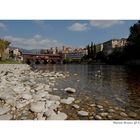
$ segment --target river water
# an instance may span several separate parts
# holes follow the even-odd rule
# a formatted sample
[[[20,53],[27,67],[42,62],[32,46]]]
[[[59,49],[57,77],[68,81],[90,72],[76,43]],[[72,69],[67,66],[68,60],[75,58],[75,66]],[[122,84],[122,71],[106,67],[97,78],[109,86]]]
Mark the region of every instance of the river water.
[[[37,68],[39,70],[57,71],[62,72],[69,76],[63,79],[58,79],[56,82],[55,87],[58,88],[58,91],[54,91],[54,94],[57,94],[64,98],[65,97],[67,97],[67,94],[62,90],[68,87],[71,87],[76,89],[76,93],[73,94],[75,95],[70,95],[78,99],[81,99],[82,101],[83,108],[88,104],[95,102],[98,103],[105,105],[106,103],[110,108],[110,106],[123,108],[128,113],[133,111],[133,112],[137,113],[137,115],[136,119],[140,119],[140,67],[135,67],[108,65],[92,65],[71,64],[67,65],[38,65]],[[114,119],[119,119],[121,118],[117,117]],[[127,119],[133,119],[128,117]]]

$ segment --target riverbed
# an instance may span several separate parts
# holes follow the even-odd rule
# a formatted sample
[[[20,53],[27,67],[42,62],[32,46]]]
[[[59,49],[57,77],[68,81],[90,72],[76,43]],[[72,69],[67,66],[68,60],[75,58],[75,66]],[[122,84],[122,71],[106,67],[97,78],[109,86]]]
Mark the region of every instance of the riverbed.
[[[28,65],[24,64],[2,64],[0,67],[0,120],[139,120],[140,118],[140,74],[139,76],[140,68],[138,67],[134,67],[106,65],[71,65],[38,65],[33,68]]]
[[[55,84],[55,87],[59,90],[54,90],[53,93],[62,97],[67,97],[67,94],[63,91],[67,87],[72,87],[76,89],[76,93],[72,94],[71,96],[77,99],[77,103],[80,107],[80,109],[90,112],[90,117],[84,118],[79,117],[77,114],[75,109],[71,106],[64,106],[60,109],[66,112],[70,116],[69,119],[95,119],[94,114],[99,115],[100,117],[101,113],[108,113],[108,109],[110,112],[108,116],[110,117],[103,117],[106,115],[102,115],[104,120],[105,119],[140,119],[140,67],[132,67],[117,65],[118,66],[108,65],[79,65],[72,64],[68,65],[39,65],[37,66],[37,70],[44,70],[66,73],[67,77],[63,79],[58,79]],[[94,105],[98,104],[104,107],[103,108],[94,107]],[[127,114],[127,115],[121,114],[123,115],[119,115],[123,112]]]

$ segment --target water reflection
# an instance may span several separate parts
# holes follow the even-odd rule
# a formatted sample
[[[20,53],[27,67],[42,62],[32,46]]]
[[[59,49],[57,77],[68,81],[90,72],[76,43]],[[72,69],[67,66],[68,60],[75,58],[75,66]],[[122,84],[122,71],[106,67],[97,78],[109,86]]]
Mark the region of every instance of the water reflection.
[[[132,66],[134,67],[126,67],[125,71],[127,74],[126,78],[126,82],[128,85],[128,90],[127,88],[128,93],[129,105],[131,109],[139,110],[140,108],[140,67]]]
[[[58,80],[57,85],[54,85],[59,89],[63,89],[67,87],[72,87],[77,89],[77,91],[76,96],[80,96],[85,95],[97,100],[102,100],[106,99],[114,104],[115,104],[122,107],[122,106],[127,109],[132,109],[132,110],[136,108],[136,106],[138,110],[140,107],[140,68],[131,68],[123,66],[102,65],[41,65],[43,66],[38,66],[38,69],[44,70],[55,71],[62,71],[65,73],[69,72],[70,73],[70,77],[66,78],[67,79]],[[65,95],[61,90],[56,92],[62,96],[66,96]]]

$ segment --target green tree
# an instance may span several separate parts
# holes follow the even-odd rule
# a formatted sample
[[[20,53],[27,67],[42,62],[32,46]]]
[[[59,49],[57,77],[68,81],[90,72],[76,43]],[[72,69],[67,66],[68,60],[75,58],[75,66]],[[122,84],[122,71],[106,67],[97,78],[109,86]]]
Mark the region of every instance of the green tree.
[[[109,55],[107,60],[106,61],[107,63],[114,64],[122,64],[123,63],[122,56],[123,48],[119,47],[118,49],[117,47],[113,49],[113,52]]]
[[[127,44],[124,48],[124,58],[125,60],[140,59],[140,21],[138,21],[138,22],[134,24],[134,25],[130,27],[130,34],[127,40]]]
[[[90,58],[92,58],[93,60],[94,56],[94,46],[92,41],[91,43],[91,47],[90,45],[91,49],[91,53]]]
[[[91,46],[87,45],[88,57],[89,59],[91,52],[90,47]]]
[[[1,60],[4,54],[5,49],[10,45],[10,42],[6,40],[2,39],[0,39],[0,58]]]

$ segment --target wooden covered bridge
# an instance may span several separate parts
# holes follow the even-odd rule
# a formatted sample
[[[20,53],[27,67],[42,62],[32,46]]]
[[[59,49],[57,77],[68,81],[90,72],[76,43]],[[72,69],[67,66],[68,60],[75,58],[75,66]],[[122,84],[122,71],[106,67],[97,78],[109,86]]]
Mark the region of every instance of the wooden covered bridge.
[[[63,57],[64,59],[63,54],[22,54],[23,58],[23,60],[25,63],[32,64],[30,63],[40,64],[55,63],[62,63],[63,61]]]

